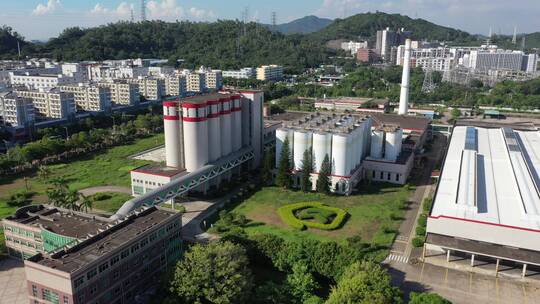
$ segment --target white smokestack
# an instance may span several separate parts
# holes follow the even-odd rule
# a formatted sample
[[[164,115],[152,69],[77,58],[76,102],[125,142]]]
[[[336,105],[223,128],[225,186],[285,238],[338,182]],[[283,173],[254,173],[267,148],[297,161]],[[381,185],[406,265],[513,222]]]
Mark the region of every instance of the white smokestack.
[[[405,49],[403,65],[403,71],[401,89],[400,97],[399,110],[398,115],[407,115],[408,111],[409,88],[410,70],[411,43],[411,39],[406,39],[405,45]]]

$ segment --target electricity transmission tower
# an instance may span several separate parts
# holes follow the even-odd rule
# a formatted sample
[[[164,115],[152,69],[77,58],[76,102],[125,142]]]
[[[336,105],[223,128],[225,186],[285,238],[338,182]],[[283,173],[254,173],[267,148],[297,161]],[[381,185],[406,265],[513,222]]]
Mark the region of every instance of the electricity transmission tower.
[[[141,0],[141,21],[146,21],[146,2],[145,0]]]
[[[274,12],[272,12],[271,17],[272,30],[275,31],[277,30],[277,14],[274,10]]]
[[[423,81],[422,90],[423,93],[432,93],[435,88],[436,87],[433,81],[433,71],[429,66],[425,71],[425,76]]]
[[[514,31],[512,40],[512,44],[516,45],[517,43],[517,29],[518,28],[514,27]]]

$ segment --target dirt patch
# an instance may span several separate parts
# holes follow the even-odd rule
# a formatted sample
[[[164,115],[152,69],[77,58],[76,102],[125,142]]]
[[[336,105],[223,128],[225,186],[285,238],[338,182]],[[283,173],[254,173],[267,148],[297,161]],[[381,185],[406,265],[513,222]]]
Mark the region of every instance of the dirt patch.
[[[281,228],[285,228],[289,227],[281,220],[275,209],[269,206],[259,206],[256,210],[249,212],[246,216],[250,219],[257,222],[262,222],[266,224],[273,225]]]

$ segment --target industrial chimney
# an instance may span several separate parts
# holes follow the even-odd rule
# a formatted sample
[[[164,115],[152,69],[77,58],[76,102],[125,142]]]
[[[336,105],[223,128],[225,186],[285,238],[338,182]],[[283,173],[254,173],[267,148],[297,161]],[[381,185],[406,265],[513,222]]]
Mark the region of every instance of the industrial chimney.
[[[403,65],[403,69],[401,89],[400,97],[399,110],[398,115],[407,115],[408,111],[409,88],[410,76],[410,67],[411,45],[411,40],[406,38],[405,45],[405,49]]]

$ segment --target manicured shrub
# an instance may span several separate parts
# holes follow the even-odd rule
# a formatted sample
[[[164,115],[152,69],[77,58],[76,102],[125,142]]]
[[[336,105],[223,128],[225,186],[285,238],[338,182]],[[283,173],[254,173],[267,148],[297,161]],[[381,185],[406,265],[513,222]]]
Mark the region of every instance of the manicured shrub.
[[[423,246],[425,241],[424,237],[414,237],[412,241],[412,245],[415,247],[421,247]]]
[[[427,216],[423,214],[421,214],[418,219],[418,225],[425,228],[427,225]]]
[[[112,196],[110,194],[104,193],[97,193],[93,195],[92,198],[95,201],[101,201],[110,199]]]
[[[416,229],[416,235],[421,236],[425,236],[426,232],[426,228],[419,226],[417,226]]]
[[[306,227],[324,230],[333,230],[337,229],[341,226],[347,215],[347,212],[339,208],[327,206],[319,202],[307,202],[305,203],[298,203],[286,205],[278,208],[278,213],[283,221],[292,228],[300,230],[306,229]],[[321,210],[319,214],[330,216],[334,214],[336,215],[331,223],[323,223],[307,221],[300,219],[295,216],[295,212],[299,210],[308,209],[308,208]]]

